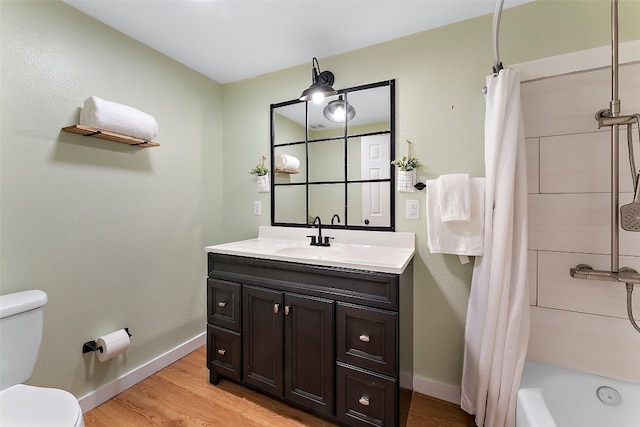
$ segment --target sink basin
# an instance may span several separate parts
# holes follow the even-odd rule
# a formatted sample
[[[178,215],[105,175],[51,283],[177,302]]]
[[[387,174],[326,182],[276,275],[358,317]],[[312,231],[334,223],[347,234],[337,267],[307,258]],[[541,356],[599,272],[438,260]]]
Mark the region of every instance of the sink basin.
[[[275,250],[274,252],[281,255],[298,257],[310,259],[334,259],[341,254],[340,252],[329,247],[306,246],[293,246],[289,247],[283,247]]]
[[[411,233],[392,233],[340,230],[330,230],[329,232],[334,239],[329,247],[311,246],[308,239],[309,230],[304,228],[297,229],[277,227],[261,227],[258,238],[206,247],[207,252],[318,265],[351,268],[363,270],[393,273],[402,273],[413,257],[415,250],[415,235]]]

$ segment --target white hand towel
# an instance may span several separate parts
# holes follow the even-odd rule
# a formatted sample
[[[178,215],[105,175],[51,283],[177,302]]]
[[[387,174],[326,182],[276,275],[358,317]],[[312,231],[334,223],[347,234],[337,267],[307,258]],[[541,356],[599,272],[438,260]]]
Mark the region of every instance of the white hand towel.
[[[105,100],[95,96],[91,96],[85,100],[83,109],[80,115],[80,125],[122,134],[150,141],[156,137],[158,132],[158,125],[154,117],[148,114],[129,106]]]
[[[482,256],[484,247],[484,196],[485,178],[470,178],[470,220],[466,222],[442,222],[440,206],[440,186],[438,180],[427,180],[426,185],[426,202],[428,247],[432,253],[441,253],[471,256]]]
[[[451,174],[447,175],[441,175],[437,180],[439,184],[440,213],[442,222],[468,222],[471,217],[470,179],[468,174]]]

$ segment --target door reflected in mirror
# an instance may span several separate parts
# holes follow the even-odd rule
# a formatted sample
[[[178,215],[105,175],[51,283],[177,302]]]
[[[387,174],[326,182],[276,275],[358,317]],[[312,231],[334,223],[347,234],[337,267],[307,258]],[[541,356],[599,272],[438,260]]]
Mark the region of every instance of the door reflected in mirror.
[[[318,104],[296,100],[271,105],[271,141],[272,201],[271,224],[281,226],[306,226],[315,216],[319,216],[326,227],[391,231],[395,230],[394,207],[394,177],[390,161],[394,150],[395,141],[394,122],[394,79],[342,90]],[[335,213],[343,220],[340,224],[331,225],[330,220]]]

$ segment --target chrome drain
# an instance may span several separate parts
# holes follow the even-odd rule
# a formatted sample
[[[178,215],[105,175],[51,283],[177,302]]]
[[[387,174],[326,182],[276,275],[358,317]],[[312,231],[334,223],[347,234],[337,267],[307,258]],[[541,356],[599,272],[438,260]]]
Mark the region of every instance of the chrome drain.
[[[622,399],[620,394],[613,388],[606,386],[602,386],[597,389],[596,393],[599,400],[604,404],[608,406],[614,407],[618,406],[622,403]]]

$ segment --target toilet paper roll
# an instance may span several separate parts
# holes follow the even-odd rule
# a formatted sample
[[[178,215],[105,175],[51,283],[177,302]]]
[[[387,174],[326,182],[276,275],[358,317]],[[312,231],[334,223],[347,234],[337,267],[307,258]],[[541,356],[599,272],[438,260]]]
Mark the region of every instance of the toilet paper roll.
[[[285,154],[276,156],[276,168],[296,171],[299,169],[300,163],[299,159],[294,156]]]
[[[103,349],[96,352],[98,360],[102,362],[109,360],[125,352],[130,347],[130,337],[126,330],[121,329],[98,338],[96,342],[97,347]]]

